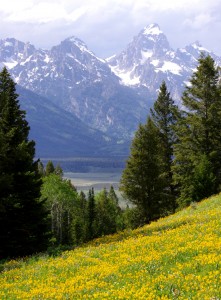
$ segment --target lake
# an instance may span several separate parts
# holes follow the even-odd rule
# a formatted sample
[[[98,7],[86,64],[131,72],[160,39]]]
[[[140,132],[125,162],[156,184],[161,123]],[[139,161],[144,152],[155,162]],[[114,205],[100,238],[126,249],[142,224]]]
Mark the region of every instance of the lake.
[[[94,188],[94,190],[95,194],[104,189],[105,188],[106,188],[108,192],[112,184],[117,195],[119,200],[119,205],[124,209],[127,205],[131,205],[124,199],[119,191],[119,183],[121,176],[121,172],[117,171],[119,172],[107,172],[103,173],[99,172],[86,173],[64,172],[64,178],[70,179],[73,185],[76,187],[78,192],[83,191],[87,196],[89,189]]]
[[[88,190],[93,187],[95,191],[97,191],[101,190],[106,187],[108,191],[111,185],[113,186],[115,190],[118,190],[119,186],[119,182],[121,177],[121,172],[117,172],[113,173],[113,172],[108,173],[108,172],[103,173],[99,172],[83,173],[68,172],[64,172],[64,178],[66,178],[70,179],[72,183],[77,189],[78,190]]]

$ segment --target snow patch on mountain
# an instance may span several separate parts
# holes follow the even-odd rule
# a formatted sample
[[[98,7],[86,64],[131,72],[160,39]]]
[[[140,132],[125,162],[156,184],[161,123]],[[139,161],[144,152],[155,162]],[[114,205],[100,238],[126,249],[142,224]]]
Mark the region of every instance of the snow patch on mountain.
[[[141,50],[141,54],[142,58],[140,63],[143,64],[147,61],[147,59],[152,57],[153,55],[153,51],[151,50],[145,50],[147,51]]]
[[[202,46],[198,41],[197,41],[193,43],[192,46],[194,49],[204,52],[210,53],[212,52]]]
[[[162,64],[164,65],[160,68],[156,68],[156,71],[169,72],[170,72],[177,75],[181,75],[182,70],[181,65],[180,67],[177,63],[169,62],[171,61],[166,61]]]
[[[162,33],[163,33],[160,29],[158,25],[156,24],[150,24],[150,25],[144,28],[143,33],[145,35],[158,35]]]
[[[132,69],[127,71],[123,70],[122,70],[117,67],[110,66],[113,73],[114,73],[119,77],[121,81],[120,81],[123,85],[130,86],[136,85],[140,84],[140,77],[134,75],[134,71],[136,68],[136,64]]]
[[[11,58],[7,58],[5,62],[4,63],[4,64],[9,70],[15,67],[15,66],[19,63]]]
[[[132,72],[128,72],[126,73],[121,73],[123,74],[117,73],[121,76],[118,77],[120,77],[122,82],[124,85],[128,85],[131,86],[140,84],[140,77],[138,76],[134,76],[133,77]]]
[[[160,61],[159,59],[155,59],[150,62],[154,67],[157,67],[159,65]]]
[[[50,56],[48,55],[46,55],[44,59],[44,61],[47,65],[50,61]]]
[[[11,42],[5,41],[4,46],[7,47],[13,47],[13,43]]]

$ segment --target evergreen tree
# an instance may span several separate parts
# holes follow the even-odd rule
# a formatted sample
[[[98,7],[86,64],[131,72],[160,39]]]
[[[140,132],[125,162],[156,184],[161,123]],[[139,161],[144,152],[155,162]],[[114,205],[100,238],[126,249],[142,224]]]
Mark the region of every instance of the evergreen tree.
[[[57,165],[56,166],[54,170],[54,172],[55,174],[61,176],[59,177],[63,177],[63,171],[60,165],[59,164]]]
[[[82,216],[85,221],[87,217],[87,201],[85,193],[82,191],[81,191],[79,195],[80,207],[82,212]]]
[[[53,162],[50,160],[49,160],[46,165],[45,172],[46,176],[47,176],[55,172],[55,168]]]
[[[113,186],[111,185],[108,195],[109,198],[114,202],[115,202],[115,203],[118,207],[119,200],[117,196]]]
[[[38,163],[38,170],[39,174],[43,177],[45,176],[45,172],[43,163],[39,160]]]
[[[196,201],[200,201],[200,200],[213,194],[215,181],[216,179],[213,173],[212,166],[210,162],[208,160],[205,154],[204,154],[199,161],[199,164],[195,166],[193,181],[193,200]]]
[[[78,201],[79,205],[78,209],[75,209],[74,212],[74,218],[72,226],[73,228],[74,244],[77,245],[87,241],[88,237],[87,228],[88,230],[88,222],[87,215],[88,211],[86,195],[81,191],[79,195],[78,196]]]
[[[96,202],[96,217],[94,222],[95,236],[97,237],[109,234],[112,234],[116,232],[118,228],[117,229],[118,223],[118,215],[119,217],[121,211],[118,205],[117,206],[116,198],[112,198],[114,189],[110,189],[113,191],[112,192],[111,196],[107,191],[105,187],[101,192],[97,194],[95,198]],[[117,195],[114,192],[115,196]]]
[[[167,200],[168,204],[168,210],[172,211],[174,212],[176,207],[175,196],[175,190],[173,182],[173,174],[172,170],[173,156],[173,147],[176,141],[176,136],[175,132],[174,127],[179,117],[179,113],[178,108],[174,103],[173,99],[171,98],[164,81],[160,87],[159,95],[156,101],[155,101],[153,109],[151,109],[151,114],[154,122],[159,131],[159,138],[161,151],[160,154],[162,157],[162,174],[161,174],[165,181],[165,185],[164,196]]]
[[[182,99],[185,110],[183,117],[177,125],[177,134],[180,142],[175,145],[175,163],[174,170],[175,174],[174,178],[176,183],[180,184],[180,193],[179,202],[181,206],[188,204],[192,201],[197,201],[219,191],[219,187],[221,180],[221,90],[218,81],[218,70],[215,66],[214,60],[209,56],[200,55],[198,66],[190,81],[191,85],[185,88]],[[195,187],[197,174],[199,171],[199,166],[201,166],[200,176],[202,182],[212,182],[209,192],[204,189],[204,194],[201,190],[197,196],[196,191],[199,189]],[[209,172],[202,172],[204,168],[209,168]]]
[[[126,210],[125,208],[122,214],[124,229],[127,228],[135,229],[141,225],[140,218],[142,218],[141,212],[140,211],[138,207],[129,207],[127,204]]]
[[[43,203],[39,201],[41,184],[41,177],[38,171],[37,162],[34,162],[35,148],[35,142],[28,140],[29,128],[28,123],[25,119],[25,112],[20,109],[18,98],[16,91],[15,84],[11,78],[5,67],[0,74],[0,229],[0,257],[11,257],[27,255],[45,249],[47,242],[47,212],[45,211]]]
[[[159,143],[159,131],[149,116],[147,122],[145,125],[139,125],[139,127],[132,142],[131,153],[127,162],[126,167],[123,172],[120,184],[120,189],[128,200],[138,207],[142,215],[141,223],[147,223],[159,217],[164,209],[164,206],[162,194],[164,184],[162,179],[160,178],[162,161],[160,161],[159,150],[160,152]]]
[[[80,232],[81,232],[81,236],[79,240],[80,242],[84,242],[87,241],[88,235],[87,237],[87,232],[88,218],[87,220],[88,212],[88,205],[85,193],[82,190],[79,195],[79,208],[80,206],[79,212],[79,216],[78,216],[80,220],[81,227]]]
[[[116,226],[116,231],[120,231],[124,229],[125,229],[125,225],[124,221],[123,212],[119,204],[119,199],[115,191],[113,186],[111,185],[110,189],[108,193],[108,197],[113,204],[114,207],[116,212],[116,216],[115,220]]]
[[[89,190],[88,201],[88,224],[87,228],[88,240],[89,240],[93,239],[94,235],[94,230],[93,226],[95,218],[95,203],[94,194],[94,190],[93,188]]]

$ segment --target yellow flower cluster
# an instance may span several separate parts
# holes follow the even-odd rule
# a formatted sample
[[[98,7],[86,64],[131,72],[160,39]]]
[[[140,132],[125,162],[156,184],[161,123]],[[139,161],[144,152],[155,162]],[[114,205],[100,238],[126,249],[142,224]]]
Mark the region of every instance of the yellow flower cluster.
[[[221,196],[216,196],[188,209],[133,231],[128,231],[98,239],[83,247],[70,251],[65,252],[58,258],[44,257],[22,261],[12,261],[5,264],[4,269],[0,276],[0,299],[5,300],[24,299],[61,299],[124,299],[153,300],[157,299],[164,300],[172,299],[211,300],[221,300]]]

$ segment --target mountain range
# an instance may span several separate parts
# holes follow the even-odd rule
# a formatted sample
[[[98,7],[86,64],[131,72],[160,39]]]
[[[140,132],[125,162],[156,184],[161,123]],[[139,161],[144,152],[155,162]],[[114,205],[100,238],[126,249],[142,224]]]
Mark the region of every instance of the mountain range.
[[[172,96],[179,104],[184,87],[188,84],[192,73],[196,68],[198,59],[202,51],[212,56],[218,65],[221,65],[221,58],[210,51],[201,46],[198,41],[181,49],[173,50],[170,46],[166,36],[161,30],[157,24],[151,24],[140,31],[125,48],[122,52],[106,59],[99,58],[89,49],[85,43],[78,38],[74,37],[67,38],[58,45],[53,47],[49,50],[37,49],[29,43],[24,43],[13,38],[9,38],[0,40],[0,67],[6,66],[17,85],[17,89],[20,96],[21,105],[27,112],[27,118],[31,126],[31,131],[30,135],[36,142],[37,155],[41,157],[52,157],[58,156],[62,157],[79,156],[104,156],[124,154],[128,154],[131,139],[140,122],[144,122],[149,110],[157,96],[159,88],[164,79]]]
[[[108,58],[107,60],[113,72],[121,78],[121,83],[127,86],[142,88],[149,92],[155,99],[157,96],[157,92],[163,80],[165,81],[173,99],[179,102],[185,86],[188,85],[189,80],[198,63],[198,59],[202,51],[203,53],[211,55],[219,66],[221,63],[221,58],[215,55],[215,54],[201,46],[199,42],[197,41],[183,48],[178,48],[175,52],[170,46],[166,36],[165,35],[157,24],[151,24],[143,29],[120,54]]]

